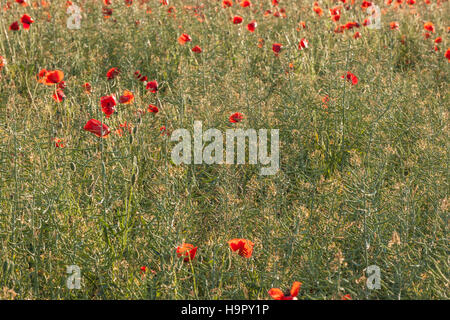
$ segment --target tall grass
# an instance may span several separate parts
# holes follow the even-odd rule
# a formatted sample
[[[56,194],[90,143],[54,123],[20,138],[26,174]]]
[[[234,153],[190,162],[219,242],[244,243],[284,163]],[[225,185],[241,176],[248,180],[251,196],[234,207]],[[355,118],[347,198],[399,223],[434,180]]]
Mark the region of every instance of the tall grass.
[[[363,27],[337,34],[325,8],[335,5],[332,1],[319,2],[326,14],[318,18],[308,1],[280,1],[288,17],[263,16],[264,10],[273,9],[268,1],[252,1],[253,9],[237,6],[223,10],[220,1],[170,1],[176,9],[175,17],[167,12],[168,7],[152,0],[142,7],[137,0],[129,9],[120,1],[113,1],[113,17],[103,19],[100,1],[73,1],[84,9],[81,30],[67,30],[65,1],[51,1],[49,8],[13,5],[11,10],[0,12],[0,53],[9,63],[0,73],[0,298],[33,299],[269,299],[267,292],[271,287],[289,288],[294,280],[303,282],[299,299],[339,299],[346,293],[357,299],[448,299],[448,98],[449,65],[444,56],[448,40],[446,17],[450,11],[448,1],[426,5],[420,0],[415,6],[416,16],[407,5],[396,9],[383,4],[382,29],[372,30]],[[272,176],[259,176],[259,165],[174,165],[170,153],[174,144],[159,128],[192,130],[194,120],[202,120],[204,129],[213,127],[223,131],[230,128],[280,129],[280,171]],[[67,98],[60,104],[51,99],[52,90],[36,81],[35,76],[42,68],[64,70]],[[135,93],[135,104],[117,106],[118,112],[106,120],[99,106],[100,97],[112,93],[121,94],[125,88]],[[105,122],[113,131],[126,120],[134,129],[100,139],[82,129],[91,117]],[[232,238],[249,238],[256,244],[252,258],[246,259],[231,253],[226,242]],[[432,39],[423,39],[423,21],[434,21],[436,33],[444,38],[440,51],[433,51]],[[187,264],[177,257],[174,250],[185,241],[199,247],[196,258]],[[82,290],[69,290],[66,286],[68,264],[81,267]],[[373,264],[381,268],[381,290],[367,289],[365,268]],[[25,12],[35,19],[29,31],[10,32],[7,28]],[[158,94],[148,93],[133,74],[137,70],[160,83]],[[357,0],[353,9],[342,11],[341,22],[361,21],[366,17]],[[160,113],[137,116],[137,108],[146,109],[151,102],[159,107]],[[233,127],[227,120],[233,112],[244,112],[245,120]],[[360,79],[355,87],[340,78],[349,70]],[[117,79],[107,81],[105,74],[112,66],[123,70]],[[182,47],[176,40],[184,31],[193,41]],[[254,35],[244,26],[255,18],[259,24]],[[310,48],[299,51],[297,47],[300,38],[308,38]],[[270,49],[275,41],[285,46],[278,57]],[[233,25],[229,18],[236,14],[244,17],[243,25]],[[80,85],[90,81],[94,92],[87,96]],[[63,138],[66,148],[55,148],[54,137]],[[389,30],[390,21],[399,21],[401,30]],[[189,50],[198,43],[204,51],[198,55]],[[197,17],[186,5],[200,6]],[[297,30],[299,21],[306,21],[307,28]],[[266,41],[262,49],[257,46],[259,37]],[[355,31],[361,31],[361,39],[351,38]],[[322,99],[327,94],[330,99],[325,109]],[[143,276],[139,271],[142,265],[149,269]]]

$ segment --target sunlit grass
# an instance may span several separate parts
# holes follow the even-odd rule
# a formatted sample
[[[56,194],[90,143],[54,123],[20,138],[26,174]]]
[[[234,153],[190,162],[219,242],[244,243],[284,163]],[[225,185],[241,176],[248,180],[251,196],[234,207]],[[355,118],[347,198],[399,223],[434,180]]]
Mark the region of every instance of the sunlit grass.
[[[83,7],[81,30],[67,30],[66,1],[52,1],[50,7],[24,7],[12,2],[12,9],[0,12],[0,53],[9,63],[0,73],[0,298],[30,299],[269,299],[268,290],[274,287],[289,289],[294,281],[302,281],[299,299],[339,299],[347,293],[355,299],[448,299],[448,97],[449,64],[444,56],[448,46],[448,1],[427,5],[418,0],[413,13],[408,5],[396,9],[383,3],[382,30],[362,28],[336,33],[327,8],[337,5],[329,1],[319,2],[325,13],[319,18],[308,1],[279,1],[287,17],[263,16],[267,9],[275,10],[269,1],[252,1],[252,8],[222,8],[221,1],[170,1],[177,11],[172,15],[156,0],[142,6],[136,0],[130,8],[115,0],[112,18],[102,18],[102,1],[72,1]],[[202,120],[204,128],[228,128],[280,129],[280,170],[273,176],[259,176],[260,165],[173,165],[170,153],[174,143],[159,131],[162,125],[170,132],[181,127],[192,130],[194,120]],[[51,99],[52,88],[36,82],[36,74],[42,69],[63,70],[67,84],[66,99],[60,104]],[[127,89],[135,94],[134,104],[117,106],[117,112],[107,120],[100,110],[100,97],[111,94],[120,95]],[[256,243],[250,260],[230,252],[227,241],[233,238],[246,238]],[[91,117],[105,122],[113,132],[103,140],[82,129]],[[66,266],[79,265],[82,273],[82,290],[69,290],[66,286]],[[381,290],[367,290],[365,268],[373,264],[381,268]],[[176,256],[175,249],[185,241],[199,247],[195,259],[187,263]],[[365,20],[366,15],[357,0],[352,10],[342,10],[340,23]],[[29,31],[9,32],[9,25],[27,12],[35,20]],[[157,94],[149,93],[133,74],[138,70],[161,85]],[[424,39],[423,21],[432,21],[437,28],[430,39]],[[139,116],[138,109],[146,110],[150,103],[158,106],[160,113]],[[340,78],[349,70],[360,79],[355,86]],[[246,116],[239,124],[230,124],[228,118],[237,111]],[[106,72],[114,66],[122,71],[117,78],[107,81]],[[121,136],[114,132],[125,121],[133,126]],[[182,47],[176,39],[185,32],[193,39]],[[244,17],[244,23],[235,26],[230,20],[235,14]],[[283,49],[277,57],[272,50],[272,43],[282,43]],[[309,40],[309,48],[297,50],[301,37]],[[253,34],[245,26],[254,19],[259,23]],[[434,50],[434,37],[443,37],[439,52]],[[86,81],[92,85],[92,95],[86,94],[82,86]],[[65,148],[55,148],[54,137],[64,140]],[[389,30],[390,21],[399,21],[400,30]],[[190,50],[197,44],[204,50],[199,55]],[[352,37],[357,30],[363,35],[359,40]],[[184,6],[201,6],[196,12]],[[307,28],[299,28],[299,21],[305,21]],[[148,267],[144,275],[139,271],[142,266]]]

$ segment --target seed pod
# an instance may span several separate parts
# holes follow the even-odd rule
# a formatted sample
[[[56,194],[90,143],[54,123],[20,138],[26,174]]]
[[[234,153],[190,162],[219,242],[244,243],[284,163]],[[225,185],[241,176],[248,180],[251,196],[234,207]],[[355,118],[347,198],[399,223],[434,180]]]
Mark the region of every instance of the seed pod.
[[[76,166],[74,162],[71,162],[70,165],[70,167],[72,171],[76,171]]]
[[[135,183],[139,174],[139,168],[137,162],[137,157],[135,156],[133,156],[133,172],[131,180],[133,185]]]

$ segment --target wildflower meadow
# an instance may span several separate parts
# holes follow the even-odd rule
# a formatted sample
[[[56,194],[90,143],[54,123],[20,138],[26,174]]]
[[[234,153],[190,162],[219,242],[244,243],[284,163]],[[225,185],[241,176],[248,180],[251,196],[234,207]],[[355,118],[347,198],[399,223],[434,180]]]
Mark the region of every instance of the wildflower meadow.
[[[448,245],[449,202],[448,167],[449,156],[450,4],[448,0],[317,0],[0,0],[0,299],[27,299],[272,300],[358,300],[449,299]]]

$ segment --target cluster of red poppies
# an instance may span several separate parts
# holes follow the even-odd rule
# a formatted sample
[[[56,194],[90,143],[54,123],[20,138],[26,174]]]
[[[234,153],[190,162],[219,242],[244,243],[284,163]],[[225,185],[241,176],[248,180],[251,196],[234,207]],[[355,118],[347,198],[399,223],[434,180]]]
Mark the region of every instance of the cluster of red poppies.
[[[20,22],[21,22],[24,29],[26,30],[30,29],[31,24],[35,21],[27,14],[25,14],[20,18]],[[14,21],[14,22],[10,24],[9,29],[11,31],[18,31],[20,28],[19,22],[18,21]]]
[[[184,33],[178,38],[178,42],[182,45],[184,45],[188,42],[191,42],[192,40],[192,39],[189,34]],[[202,51],[201,47],[198,44],[191,49],[193,53],[201,53]]]
[[[228,241],[229,248],[232,252],[236,252],[240,256],[246,258],[251,258],[253,252],[254,244],[251,240],[240,238],[235,238]],[[291,289],[286,292],[284,292],[278,288],[273,288],[268,290],[268,294],[275,300],[296,300],[299,293],[300,288],[303,283],[296,281],[293,284]],[[176,252],[177,256],[183,258],[184,262],[188,262],[193,261],[197,253],[198,247],[193,245],[189,243],[184,243],[176,248]],[[143,276],[148,270],[146,266],[142,266],[140,269]],[[350,300],[352,299],[350,295],[346,294],[340,299],[345,300]],[[154,270],[152,273],[156,273]]]
[[[67,87],[64,77],[63,71],[59,70],[50,70],[42,69],[37,76],[37,82],[50,86],[54,86],[55,90],[52,97],[56,102],[62,102],[66,97],[63,90]],[[130,104],[134,102],[134,94],[128,90],[124,90],[123,94],[117,99],[115,94],[100,97],[100,107],[106,118],[110,118],[116,111],[117,103],[124,104]],[[111,129],[105,124],[96,119],[91,119],[84,125],[84,130],[92,133],[99,137],[106,137],[111,133]],[[147,90],[152,93],[157,93],[159,85],[156,80],[146,82],[147,76],[142,75],[139,70],[133,74],[139,81],[144,82]],[[115,79],[120,73],[120,69],[113,67],[107,71],[106,78],[109,80]],[[242,121],[244,117],[242,113],[236,112],[230,116],[229,121],[235,123]],[[146,111],[155,114],[159,112],[158,106],[150,103]],[[86,83],[82,85],[86,94],[92,93],[92,87],[90,83]],[[130,129],[130,125],[126,123],[120,125],[116,131],[119,135],[123,134],[123,127]],[[61,139],[55,137],[55,147],[65,147]],[[0,70],[6,64],[6,60],[0,56]],[[160,128],[161,134],[169,134],[164,126]],[[141,116],[146,110],[137,109]]]
[[[55,91],[52,96],[53,99],[58,102],[62,102],[66,97],[63,90],[65,89],[67,85],[63,79],[65,74],[60,70],[53,70],[49,71],[43,68],[37,75],[37,81],[48,86],[52,86],[56,85]]]
[[[134,94],[128,90],[124,90],[123,94],[119,96],[118,101],[115,94],[100,97],[100,104],[102,111],[108,119],[116,110],[117,103],[124,104],[130,104],[134,102]],[[89,131],[99,137],[105,137],[109,135],[111,131],[109,127],[106,124],[102,123],[96,119],[90,119],[84,127],[84,130]],[[121,73],[120,69],[113,67],[107,71],[106,76],[108,80],[114,79]],[[158,82],[154,80],[146,83],[146,89],[150,92],[155,94],[158,90]],[[130,132],[130,125],[125,122],[124,124],[120,124],[119,129],[115,131],[120,135],[124,134],[122,128],[127,128]],[[136,71],[134,75],[139,81],[143,82],[147,81],[147,76],[143,76],[140,71]],[[148,112],[157,113],[159,109],[154,105],[150,104],[148,108]],[[91,93],[91,86],[89,83],[85,83],[84,87],[87,93]],[[140,110],[140,115],[146,111]]]

